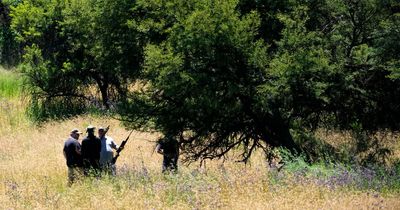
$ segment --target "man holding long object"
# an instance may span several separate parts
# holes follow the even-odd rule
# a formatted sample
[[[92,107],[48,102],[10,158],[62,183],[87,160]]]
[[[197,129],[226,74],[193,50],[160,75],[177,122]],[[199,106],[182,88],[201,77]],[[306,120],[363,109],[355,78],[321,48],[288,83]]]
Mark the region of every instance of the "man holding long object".
[[[114,176],[116,175],[116,167],[114,163],[112,162],[113,158],[113,149],[118,151],[118,146],[110,136],[106,135],[109,129],[109,125],[107,128],[100,127],[98,130],[98,135],[100,139],[101,143],[100,159],[100,163],[101,171],[106,174]]]

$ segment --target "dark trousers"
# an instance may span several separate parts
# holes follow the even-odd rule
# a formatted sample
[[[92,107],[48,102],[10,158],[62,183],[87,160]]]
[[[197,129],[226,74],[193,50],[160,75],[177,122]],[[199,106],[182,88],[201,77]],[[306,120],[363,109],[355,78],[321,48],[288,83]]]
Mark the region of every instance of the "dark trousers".
[[[83,161],[83,165],[84,175],[87,176],[91,176],[89,175],[95,176],[99,176],[100,170],[99,160],[93,159],[84,159]]]
[[[116,176],[116,168],[115,164],[110,163],[112,162],[106,162],[108,163],[100,164],[100,165],[102,173],[103,174],[114,176]]]
[[[163,158],[162,172],[171,171],[176,172],[178,170],[178,166],[177,164],[178,160],[178,156],[176,155],[164,155]]]

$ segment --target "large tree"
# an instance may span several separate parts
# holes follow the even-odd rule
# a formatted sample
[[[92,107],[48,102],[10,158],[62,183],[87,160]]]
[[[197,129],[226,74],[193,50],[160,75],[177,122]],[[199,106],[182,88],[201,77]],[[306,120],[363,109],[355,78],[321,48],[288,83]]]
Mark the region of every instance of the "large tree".
[[[168,133],[180,134],[184,153],[192,160],[220,157],[234,147],[244,146],[243,159],[247,160],[256,147],[264,147],[268,144],[276,146],[282,145],[295,150],[296,146],[289,132],[289,128],[278,108],[262,107],[259,103],[262,96],[258,91],[259,86],[266,82],[265,73],[268,61],[266,44],[260,39],[256,38],[260,22],[258,14],[253,12],[242,17],[236,9],[237,1],[205,1],[194,1],[189,5],[182,4],[178,1],[170,1],[163,5],[158,5],[166,14],[173,13],[176,20],[164,30],[168,32],[166,40],[156,45],[149,45],[146,49],[146,54],[144,78],[145,84],[142,92],[135,92],[130,99],[124,103],[121,115],[124,120],[133,122],[140,127],[144,125]]]
[[[132,125],[181,135],[182,147],[189,160],[222,157],[233,148],[238,147],[243,149],[242,157],[245,162],[256,148],[284,146],[294,152],[302,151],[305,133],[312,134],[320,125],[344,129],[354,129],[359,127],[372,132],[382,129],[399,129],[399,81],[390,79],[388,67],[393,68],[392,62],[384,62],[384,55],[390,47],[383,48],[381,42],[396,39],[395,15],[390,12],[391,4],[378,1],[314,1],[299,3],[294,2],[287,12],[279,14],[274,10],[261,16],[272,15],[273,23],[280,27],[279,36],[263,34],[267,29],[268,22],[254,11],[264,7],[249,8],[247,2],[198,0],[187,3],[172,1],[139,1],[137,10],[148,11],[147,21],[137,25],[149,34],[152,43],[146,48],[143,81],[142,87],[123,102],[120,110],[122,118]],[[266,43],[271,43],[273,48],[269,50]],[[318,5],[319,10],[311,10]]]

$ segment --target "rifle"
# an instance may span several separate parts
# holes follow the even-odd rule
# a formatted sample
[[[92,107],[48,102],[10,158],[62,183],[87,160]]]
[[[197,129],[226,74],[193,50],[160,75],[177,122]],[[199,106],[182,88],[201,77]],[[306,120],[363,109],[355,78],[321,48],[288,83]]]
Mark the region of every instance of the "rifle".
[[[130,135],[131,135],[133,131],[132,129],[128,136],[124,141],[122,141],[121,145],[119,147],[116,152],[117,153],[115,157],[113,157],[112,162],[112,164],[115,164],[116,161],[119,156],[120,153],[123,149],[125,145],[129,139]]]

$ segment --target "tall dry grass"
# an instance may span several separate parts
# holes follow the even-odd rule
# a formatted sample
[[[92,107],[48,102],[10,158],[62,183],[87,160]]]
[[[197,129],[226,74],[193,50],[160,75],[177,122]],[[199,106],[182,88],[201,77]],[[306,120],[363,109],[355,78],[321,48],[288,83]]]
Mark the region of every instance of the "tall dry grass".
[[[65,121],[50,122],[40,126],[29,123],[23,114],[26,103],[18,98],[4,100],[0,115],[0,209],[399,209],[400,201],[399,193],[381,193],[370,190],[360,190],[348,188],[330,188],[310,182],[295,182],[290,179],[277,183],[271,182],[271,174],[279,175],[278,171],[268,171],[261,152],[252,158],[250,165],[237,164],[230,157],[225,161],[210,161],[200,168],[198,164],[188,166],[180,164],[179,174],[164,176],[161,172],[161,156],[153,152],[154,142],[158,137],[157,133],[134,132],[117,162],[118,176],[114,178],[90,179],[83,179],[71,187],[67,187],[67,169],[62,152],[63,144],[72,128],[84,130],[87,125],[104,126],[110,125],[109,135],[119,143],[129,134],[116,120],[108,118],[104,119],[88,116],[81,116]]]
[[[21,124],[6,132],[1,128],[3,134],[0,143],[0,177],[2,184],[0,188],[0,202],[3,209],[380,209],[397,209],[400,205],[399,194],[381,194],[377,192],[367,192],[339,188],[333,189],[310,183],[301,183],[289,182],[282,184],[273,184],[269,181],[270,177],[261,154],[254,158],[251,165],[244,166],[227,159],[223,165],[220,161],[206,162],[206,167],[199,168],[197,164],[188,166],[180,165],[180,172],[175,175],[162,175],[160,171],[161,156],[152,153],[154,141],[158,134],[134,133],[118,161],[118,176],[114,178],[106,178],[98,180],[85,179],[69,188],[66,185],[66,176],[67,170],[62,153],[63,142],[67,137],[68,131],[75,127],[83,129],[89,124],[98,125],[111,125],[110,135],[119,143],[128,132],[120,126],[117,121],[110,119],[101,119],[85,116],[66,121],[48,123],[41,127],[37,127],[27,124]]]
[[[26,103],[24,98],[21,94],[22,86],[21,88],[22,81],[16,73],[9,70],[5,70],[0,65],[0,125],[1,129],[0,130],[0,136],[5,132],[12,132],[13,128],[21,124],[28,123],[25,116],[25,105]]]

